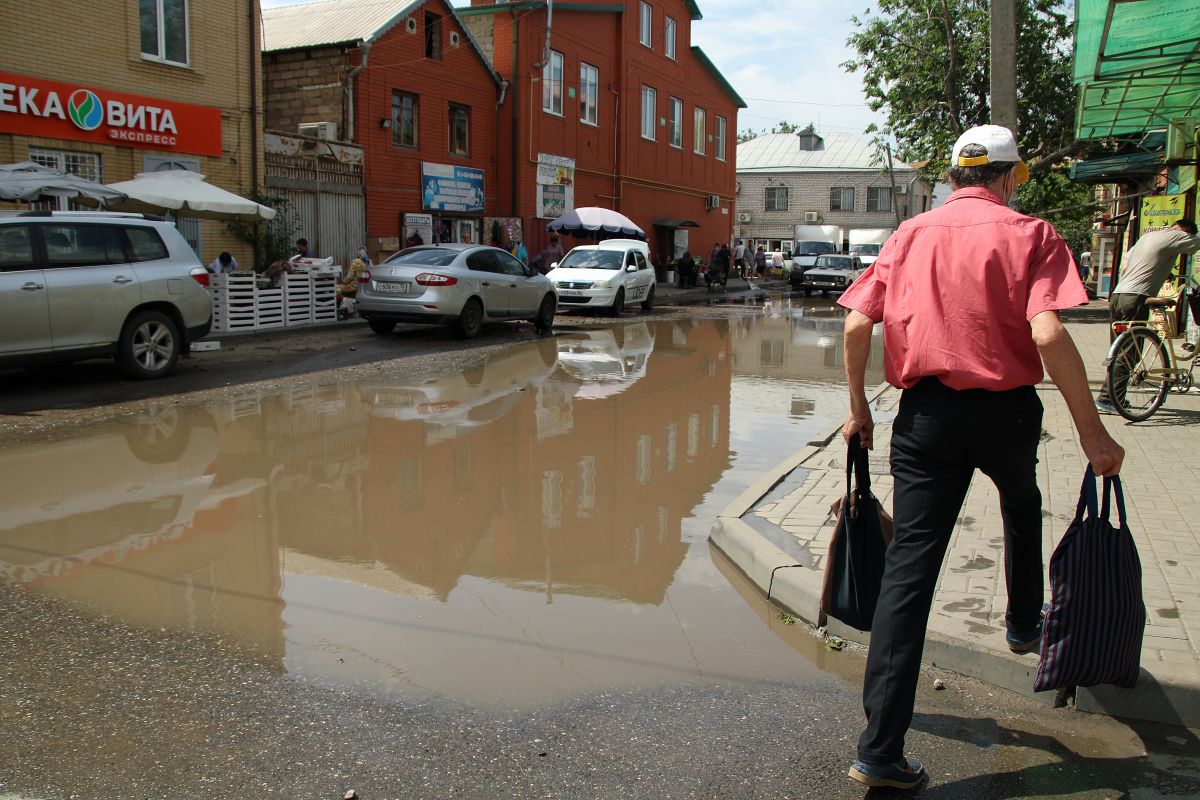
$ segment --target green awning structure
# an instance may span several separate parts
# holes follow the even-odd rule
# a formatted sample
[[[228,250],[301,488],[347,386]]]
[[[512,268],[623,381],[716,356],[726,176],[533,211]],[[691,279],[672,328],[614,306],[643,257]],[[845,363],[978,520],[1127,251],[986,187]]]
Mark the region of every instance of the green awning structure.
[[[1200,118],[1200,0],[1076,0],[1074,79],[1080,90],[1075,126],[1077,138],[1085,140],[1127,135],[1165,127],[1170,120],[1185,117]]]

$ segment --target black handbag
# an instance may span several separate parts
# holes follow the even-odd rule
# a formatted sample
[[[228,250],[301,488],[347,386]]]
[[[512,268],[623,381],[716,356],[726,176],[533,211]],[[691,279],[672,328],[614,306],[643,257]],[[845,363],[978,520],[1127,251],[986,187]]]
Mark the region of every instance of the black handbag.
[[[1039,665],[1033,689],[1040,691],[1107,684],[1131,689],[1137,682],[1146,615],[1142,592],[1141,564],[1133,537],[1128,528],[1120,477],[1105,478],[1102,502],[1098,512],[1095,474],[1088,465],[1076,514],[1053,554],[1049,566],[1052,599],[1045,615]],[[1114,527],[1109,520],[1110,494],[1115,496],[1119,527]]]
[[[859,436],[855,435],[849,442],[846,468],[847,480],[845,496],[834,504],[833,509],[837,516],[836,526],[828,551],[817,626],[823,627],[830,616],[860,631],[870,631],[880,591],[886,549],[892,538],[892,520],[870,490],[868,451],[860,446]]]

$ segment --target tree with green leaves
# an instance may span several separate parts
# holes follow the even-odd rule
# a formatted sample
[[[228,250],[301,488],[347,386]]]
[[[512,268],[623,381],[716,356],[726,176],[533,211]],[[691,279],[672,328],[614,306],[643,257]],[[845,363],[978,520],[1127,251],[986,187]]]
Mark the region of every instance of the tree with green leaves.
[[[954,140],[966,129],[989,122],[989,6],[985,0],[878,0],[877,15],[851,18],[857,29],[847,42],[858,55],[842,65],[847,71],[861,73],[869,107],[887,117],[884,129],[871,125],[867,131],[894,138],[899,158],[910,163],[926,162],[924,170],[932,178],[944,172]],[[1018,140],[1023,154],[1036,172],[1048,169],[1072,150],[1075,91],[1071,78],[1071,28],[1060,0],[1017,0]]]
[[[290,202],[286,196],[256,189],[243,195],[259,204],[274,209],[277,215],[268,223],[253,221],[237,220],[227,224],[227,229],[240,239],[250,244],[255,252],[255,271],[261,271],[275,261],[288,259],[294,253],[292,237],[300,226]]]

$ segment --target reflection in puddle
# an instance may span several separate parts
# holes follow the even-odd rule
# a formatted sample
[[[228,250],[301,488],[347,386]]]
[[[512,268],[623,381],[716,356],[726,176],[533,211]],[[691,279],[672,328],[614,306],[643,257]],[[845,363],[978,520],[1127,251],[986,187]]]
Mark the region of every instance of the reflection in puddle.
[[[0,578],[139,625],[215,631],[249,645],[279,668],[375,691],[447,697],[460,702],[516,704],[612,687],[791,674],[794,659],[757,626],[709,561],[705,539],[713,516],[761,471],[803,445],[806,436],[842,412],[838,352],[830,360],[800,315],[637,323],[544,339],[502,351],[476,369],[417,382],[393,375],[364,383],[298,384],[278,393],[243,395],[204,407],[179,407],[78,434],[70,440],[0,449]],[[743,649],[729,647],[731,631],[765,649],[774,655],[747,660]],[[791,414],[798,393],[812,404],[802,420]]]

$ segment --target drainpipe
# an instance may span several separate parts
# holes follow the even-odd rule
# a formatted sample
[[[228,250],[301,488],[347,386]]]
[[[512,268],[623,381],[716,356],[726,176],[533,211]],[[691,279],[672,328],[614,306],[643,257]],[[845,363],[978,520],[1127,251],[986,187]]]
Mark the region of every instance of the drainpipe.
[[[256,192],[259,186],[259,173],[257,123],[259,111],[257,95],[258,73],[258,67],[261,54],[257,38],[258,21],[257,16],[258,0],[249,0],[248,5],[250,44],[250,112],[251,168],[252,185]]]
[[[355,142],[355,117],[354,82],[357,76],[367,67],[369,54],[372,42],[364,39],[360,46],[361,62],[349,72],[346,78],[345,90],[347,97],[348,118],[346,128],[346,141]]]
[[[519,128],[518,99],[519,88],[516,76],[518,65],[519,38],[518,33],[518,19],[515,9],[510,8],[510,16],[512,24],[512,71],[511,133],[510,137],[511,181],[510,217],[518,217],[517,197],[518,193],[518,132]]]

